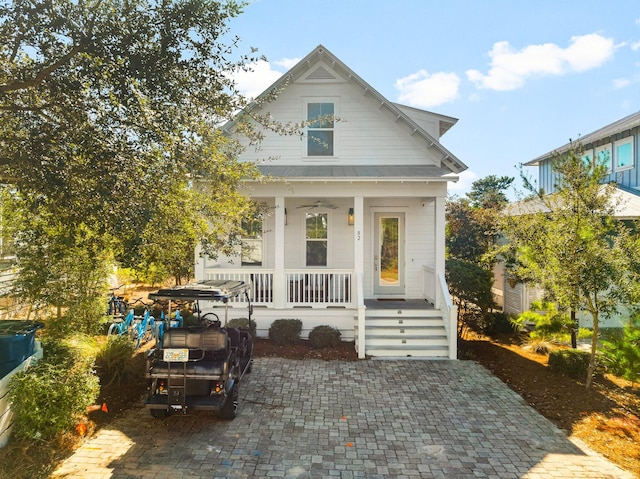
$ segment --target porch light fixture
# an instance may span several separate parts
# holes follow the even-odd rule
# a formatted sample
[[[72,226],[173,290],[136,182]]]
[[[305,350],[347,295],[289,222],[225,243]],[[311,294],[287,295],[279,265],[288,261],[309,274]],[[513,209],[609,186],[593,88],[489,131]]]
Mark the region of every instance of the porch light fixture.
[[[349,208],[348,213],[348,225],[353,226],[354,224],[354,210],[353,208]]]

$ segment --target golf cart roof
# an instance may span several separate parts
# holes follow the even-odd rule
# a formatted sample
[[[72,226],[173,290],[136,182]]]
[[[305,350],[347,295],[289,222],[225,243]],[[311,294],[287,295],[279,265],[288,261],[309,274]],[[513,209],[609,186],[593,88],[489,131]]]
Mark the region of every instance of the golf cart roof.
[[[221,301],[226,303],[229,298],[235,297],[250,289],[250,284],[243,281],[231,280],[206,280],[203,281],[161,289],[154,293],[149,294],[149,299],[164,299],[190,301]]]

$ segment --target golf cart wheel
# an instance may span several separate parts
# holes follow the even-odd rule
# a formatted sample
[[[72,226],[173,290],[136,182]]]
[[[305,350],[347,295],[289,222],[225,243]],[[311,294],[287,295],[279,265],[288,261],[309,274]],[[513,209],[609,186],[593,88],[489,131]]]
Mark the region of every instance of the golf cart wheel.
[[[157,419],[161,419],[165,418],[169,416],[169,412],[165,409],[150,409],[150,412],[152,417]]]
[[[235,418],[237,414],[239,395],[238,383],[236,382],[233,386],[231,391],[224,405],[220,410],[219,415],[222,419],[226,419],[230,420]]]

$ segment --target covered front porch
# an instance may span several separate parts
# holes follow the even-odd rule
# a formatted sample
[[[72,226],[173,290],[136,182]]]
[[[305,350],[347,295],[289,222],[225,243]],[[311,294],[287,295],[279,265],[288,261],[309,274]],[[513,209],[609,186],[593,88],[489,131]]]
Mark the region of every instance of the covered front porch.
[[[354,340],[360,357],[375,356],[419,356],[456,357],[454,311],[444,279],[444,196],[446,188],[432,187],[427,189],[439,195],[425,196],[424,184],[390,184],[386,186],[387,196],[341,196],[346,186],[306,184],[305,196],[264,196],[254,193],[255,200],[266,204],[268,213],[262,218],[261,235],[248,240],[251,251],[239,250],[237,256],[212,259],[199,255],[196,260],[196,279],[229,279],[246,281],[252,284],[250,298],[257,309],[255,316],[259,335],[266,336],[271,322],[276,319],[297,318],[303,321],[303,338],[316,326],[328,324],[340,329],[343,340]],[[353,184],[351,190],[365,189],[362,184]],[[436,339],[425,333],[437,331]],[[436,341],[438,348],[429,349]]]

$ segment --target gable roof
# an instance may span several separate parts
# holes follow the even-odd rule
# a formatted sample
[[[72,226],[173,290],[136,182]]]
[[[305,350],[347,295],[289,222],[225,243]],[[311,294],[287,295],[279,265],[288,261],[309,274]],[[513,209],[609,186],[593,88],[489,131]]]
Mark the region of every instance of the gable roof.
[[[286,88],[287,84],[301,77],[312,70],[322,61],[349,81],[359,85],[365,94],[370,95],[379,102],[381,108],[386,108],[396,116],[396,120],[404,122],[411,131],[411,134],[420,135],[428,144],[428,148],[435,148],[442,156],[440,161],[448,169],[447,173],[459,173],[469,168],[443,146],[436,139],[398,107],[395,103],[389,101],[322,45],[319,45],[262,93],[246,106],[245,111],[251,111],[259,107],[282,88]],[[455,119],[441,115],[439,119],[440,124],[439,131],[443,134],[455,123]],[[320,66],[310,73],[313,79],[330,79],[332,74]],[[223,126],[223,130],[229,130],[236,123],[232,120]]]
[[[548,159],[554,154],[561,154],[569,150],[575,143],[581,143],[587,149],[592,148],[596,142],[602,142],[609,139],[616,134],[621,134],[627,132],[636,127],[640,126],[640,111],[614,122],[577,139],[576,142],[570,142],[555,150],[549,152],[525,163],[524,166],[538,166],[544,160]]]

